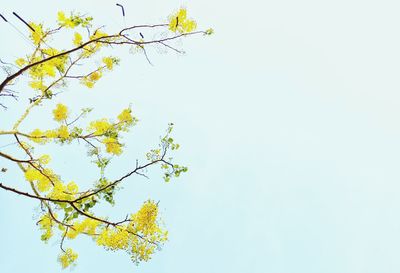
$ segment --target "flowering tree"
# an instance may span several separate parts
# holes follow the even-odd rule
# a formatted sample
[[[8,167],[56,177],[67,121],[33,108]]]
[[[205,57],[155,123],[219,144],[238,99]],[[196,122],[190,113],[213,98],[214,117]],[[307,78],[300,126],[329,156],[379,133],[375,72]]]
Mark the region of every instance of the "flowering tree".
[[[0,159],[10,162],[22,171],[31,191],[27,192],[3,182],[7,170],[3,167],[0,188],[27,198],[36,199],[40,204],[40,217],[37,223],[42,233],[41,239],[46,242],[55,235],[59,236],[61,252],[58,259],[63,269],[74,264],[78,255],[71,249],[64,246],[66,240],[71,240],[80,235],[90,236],[98,245],[108,250],[125,250],[135,263],[149,260],[154,252],[167,240],[167,232],[161,224],[158,214],[158,204],[151,200],[146,200],[139,210],[118,221],[110,221],[108,217],[95,214],[94,209],[98,204],[106,202],[114,204],[114,194],[118,186],[132,175],[144,175],[143,171],[158,164],[164,172],[163,178],[167,183],[173,177],[178,177],[182,172],[186,172],[187,168],[174,162],[169,152],[179,149],[179,145],[171,138],[172,124],[170,124],[158,147],[148,152],[143,164],[136,163],[136,167],[128,173],[114,179],[106,178],[105,169],[113,157],[122,154],[124,145],[120,141],[121,134],[128,132],[138,122],[130,107],[123,109],[116,118],[107,118],[85,121],[91,110],[87,108],[78,113],[72,113],[67,105],[60,103],[54,108],[48,110],[58,125],[53,128],[41,128],[39,122],[33,131],[27,132],[20,129],[22,124],[28,121],[32,110],[37,107],[44,106],[56,96],[62,96],[57,91],[71,81],[77,81],[87,88],[93,88],[98,80],[120,63],[116,56],[105,56],[103,49],[129,46],[131,50],[142,52],[148,60],[146,49],[154,44],[177,52],[181,52],[169,43],[186,36],[199,34],[210,35],[212,30],[196,31],[196,22],[187,17],[186,9],[182,8],[169,17],[167,22],[153,25],[138,25],[127,27],[114,34],[105,33],[102,28],[94,28],[92,17],[72,13],[67,15],[63,12],[58,13],[57,27],[49,29],[42,24],[29,23],[31,41],[34,45],[34,51],[15,60],[15,65],[2,62],[2,68],[7,74],[0,86],[0,105],[6,109],[9,97],[19,98],[14,89],[15,84],[27,84],[33,91],[26,108],[13,124],[12,128],[0,128],[0,136],[14,141],[23,156],[18,153],[6,153],[0,150]],[[69,145],[75,142],[84,143],[87,148],[89,157],[95,164],[99,171],[97,182],[89,188],[82,189],[83,182],[77,176],[75,182],[63,180],[62,175],[48,165],[52,157],[60,157],[61,153],[45,154],[38,154],[34,148],[39,145],[47,145],[52,143]],[[58,49],[48,45],[60,33],[71,36],[72,43],[69,49]],[[158,34],[163,33],[162,38],[146,40],[141,32],[145,30]]]

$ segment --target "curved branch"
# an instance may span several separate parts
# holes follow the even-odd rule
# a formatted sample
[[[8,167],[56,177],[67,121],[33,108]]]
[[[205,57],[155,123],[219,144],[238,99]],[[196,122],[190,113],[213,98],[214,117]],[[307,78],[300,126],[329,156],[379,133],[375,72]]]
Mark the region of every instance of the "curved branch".
[[[107,185],[90,193],[73,200],[73,202],[77,202],[97,194],[106,190],[111,187],[115,186],[119,183],[125,179],[141,170],[146,168],[159,162],[161,162],[164,160],[162,159],[158,159],[160,160],[156,160],[144,165],[136,167],[135,169],[118,179]]]
[[[84,48],[86,46],[92,43],[98,42],[102,39],[109,39],[114,38],[119,36],[117,35],[110,35],[108,36],[103,36],[86,42],[74,48],[60,53],[41,60],[30,64],[22,68],[16,72],[5,79],[0,85],[0,93],[1,93],[6,85],[14,79],[19,76],[24,72],[33,67],[49,61],[53,59],[68,55],[74,52]]]
[[[68,203],[72,202],[70,200],[56,199],[39,196],[35,195],[25,192],[21,191],[11,187],[5,185],[0,182],[0,188],[2,188],[8,191],[10,191],[16,193],[16,194],[25,196],[30,198],[39,200],[44,201],[55,202],[64,203]]]
[[[32,161],[30,160],[23,160],[17,159],[9,155],[2,152],[0,152],[0,156],[9,160],[14,161],[12,162],[23,163],[29,163]]]
[[[167,24],[159,24],[155,25],[139,25],[130,27],[123,29],[117,34],[104,36],[90,40],[76,47],[71,49],[52,56],[48,57],[36,62],[27,65],[5,79],[0,85],[0,94],[7,84],[16,78],[29,69],[33,67],[49,61],[53,59],[68,55],[85,47],[93,43],[97,42],[107,44],[121,44],[140,45],[158,43],[176,39],[182,37],[201,33],[205,35],[205,31],[197,31],[188,33],[184,33],[163,39],[146,41],[143,42],[131,40],[123,35],[123,32],[137,28],[145,28],[164,27],[169,25]],[[107,39],[118,38],[124,37],[127,40],[118,42],[107,41]]]

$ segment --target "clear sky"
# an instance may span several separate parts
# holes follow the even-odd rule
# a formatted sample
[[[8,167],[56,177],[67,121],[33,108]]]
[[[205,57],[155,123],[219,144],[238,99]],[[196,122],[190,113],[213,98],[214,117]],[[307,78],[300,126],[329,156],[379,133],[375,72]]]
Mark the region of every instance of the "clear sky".
[[[128,171],[156,142],[170,121],[176,124],[175,137],[182,147],[176,158],[189,165],[190,173],[167,185],[156,173],[149,173],[151,180],[136,177],[129,180],[117,196],[117,206],[103,211],[118,218],[134,210],[147,198],[159,199],[163,217],[170,232],[170,240],[150,262],[134,266],[126,253],[105,251],[84,237],[67,243],[80,253],[75,273],[98,272],[219,273],[223,272],[238,273],[398,273],[400,269],[399,249],[400,243],[400,171],[400,106],[400,50],[398,1],[315,0],[249,1],[174,1],[149,0],[145,1],[120,1],[127,10],[126,25],[159,22],[183,3],[202,28],[214,27],[215,36],[186,39],[179,45],[186,50],[186,55],[153,51],[150,56],[155,66],[150,66],[142,55],[130,55],[124,50],[115,51],[124,60],[115,72],[104,77],[92,91],[75,86],[56,99],[77,107],[96,107],[93,116],[111,116],[130,103],[141,122],[125,140],[128,152],[115,161],[110,174]],[[46,273],[62,271],[56,261],[59,250],[57,239],[43,245],[36,225],[37,203],[0,190],[0,272]],[[3,1],[0,11],[22,30],[23,26],[10,15],[14,10],[32,21],[54,22],[57,10],[74,10],[93,15],[98,23],[114,30],[125,26],[114,1]],[[24,54],[30,46],[8,25],[0,21],[0,59],[10,61]],[[68,178],[88,176],[85,166],[77,163],[85,160],[82,150],[63,147],[59,150],[63,155],[54,162]],[[13,103],[13,108],[0,114],[1,128],[22,110]],[[32,128],[36,122],[51,122],[51,118],[37,112],[25,128]],[[24,181],[16,174],[8,184],[25,188]]]

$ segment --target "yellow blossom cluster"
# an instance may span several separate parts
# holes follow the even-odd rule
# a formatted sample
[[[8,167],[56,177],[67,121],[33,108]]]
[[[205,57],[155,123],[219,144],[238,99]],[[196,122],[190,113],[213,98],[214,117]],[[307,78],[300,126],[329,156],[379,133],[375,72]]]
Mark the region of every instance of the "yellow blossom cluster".
[[[64,125],[63,125],[61,126],[60,126],[57,132],[58,133],[58,137],[62,139],[68,139],[70,135],[68,129],[68,127]]]
[[[130,234],[125,228],[121,227],[117,227],[113,228],[104,228],[100,235],[98,237],[96,241],[98,245],[103,246],[108,249],[111,250],[120,250],[128,248],[129,245],[132,240],[137,241],[137,239],[135,236],[131,236]]]
[[[43,131],[39,129],[34,129],[29,135],[30,140],[36,143],[40,144],[44,144],[51,140],[52,139],[58,139],[62,141],[69,140],[70,136],[70,133],[67,125],[62,125],[58,128],[53,130],[49,130]]]
[[[184,33],[188,33],[193,31],[197,28],[197,24],[194,20],[190,19],[187,18],[187,12],[186,8],[180,8],[176,13],[172,14],[169,18],[169,29],[174,32]]]
[[[103,143],[104,143],[106,147],[106,151],[111,154],[118,155],[120,155],[122,152],[122,147],[121,143],[119,143],[117,139],[110,137],[103,139]]]
[[[37,90],[43,91],[47,89],[47,87],[44,83],[43,79],[40,79],[36,81],[31,81],[30,80],[29,85],[32,89]]]
[[[51,169],[46,168],[42,170],[38,168],[28,167],[25,172],[25,179],[30,182],[35,183],[35,184],[37,188],[40,192],[45,192],[49,191],[52,185],[53,181],[57,179],[57,178]]]
[[[118,123],[114,124],[106,119],[102,119],[91,122],[88,129],[90,131],[92,131],[92,134],[98,136],[104,136],[102,142],[105,146],[107,154],[108,153],[116,155],[120,155],[122,153],[122,149],[123,145],[119,142],[118,137],[118,131],[127,131],[130,126],[134,125],[137,120],[136,118],[132,116],[132,111],[130,108],[126,108],[117,116],[118,120]]]
[[[68,116],[68,107],[63,104],[59,103],[53,111],[53,116],[54,120],[58,121],[59,122],[66,120]]]
[[[42,240],[46,242],[51,238],[53,234],[53,229],[52,231],[53,225],[53,220],[50,215],[46,214],[41,217],[41,218],[38,222],[38,224],[43,233],[42,232],[41,239]]]
[[[35,90],[44,91],[48,91],[48,84],[46,84],[46,78],[53,78],[57,76],[57,72],[64,73],[66,64],[68,60],[66,55],[62,55],[64,56],[55,57],[50,60],[34,66],[29,69],[29,73],[30,79],[29,85]],[[41,56],[36,56],[35,53],[30,57],[26,59],[22,58],[17,59],[16,64],[21,67],[25,65],[41,61],[46,58],[58,55],[62,52],[54,48],[40,48]]]
[[[27,64],[27,61],[23,58],[18,58],[15,62],[15,63],[18,67],[22,67]]]
[[[54,179],[53,184],[55,185],[51,188],[53,189],[48,193],[47,197],[60,200],[73,200],[75,197],[75,195],[78,191],[78,186],[75,182],[71,181],[66,186],[61,180],[57,179]]]
[[[105,65],[106,65],[107,69],[112,70],[115,63],[114,59],[111,57],[104,57],[102,60]]]
[[[72,18],[66,16],[64,12],[60,11],[59,11],[57,15],[57,19],[60,25],[64,26],[68,28],[74,28],[76,26],[74,22],[70,19]]]
[[[132,110],[129,106],[129,108],[123,109],[119,115],[117,116],[118,122],[116,127],[121,131],[128,131],[129,128],[137,123],[138,119],[132,115]]]
[[[106,42],[110,42],[116,38],[110,38],[108,34],[98,29],[96,32],[88,38],[92,41],[96,41],[84,46],[83,49],[81,56],[83,58],[88,58],[92,56],[99,51],[102,47],[106,46],[106,44],[105,43],[97,42],[98,41]]]
[[[42,90],[43,92],[44,79],[47,77],[51,77],[51,78],[55,77],[56,73],[56,66],[51,62],[46,62],[39,65],[35,66],[33,66],[29,71],[29,75],[31,79],[30,86],[34,89]],[[31,62],[38,62],[43,58],[37,57],[31,58]]]
[[[146,236],[158,233],[161,231],[157,221],[158,212],[158,208],[157,204],[153,201],[149,200],[144,203],[139,211],[131,216],[131,219],[133,223],[132,225],[136,232],[139,232]]]
[[[87,76],[86,76],[81,79],[81,83],[88,87],[89,88],[93,88],[95,83],[102,77],[102,70],[100,69],[97,70],[99,71],[96,71]]]
[[[110,120],[104,118],[90,122],[86,129],[87,133],[83,134],[84,129],[79,127],[72,127],[69,125],[60,125],[57,129],[43,131],[39,129],[34,129],[29,135],[30,140],[39,144],[45,144],[52,140],[63,143],[68,141],[68,143],[77,138],[95,138],[104,144],[105,150],[108,154],[119,155],[122,153],[123,144],[119,140],[119,133],[123,131],[128,131],[130,127],[136,124],[137,120],[132,114],[131,107],[123,109],[117,117],[117,121],[113,122]],[[52,112],[54,120],[62,122],[67,120],[69,113],[68,108],[66,105],[59,103]]]
[[[157,205],[154,201],[148,200],[143,205],[139,211],[131,216],[131,221],[128,225],[113,227],[104,227],[96,241],[98,245],[104,246],[106,249],[115,251],[118,250],[126,250],[131,256],[132,260],[136,262],[149,260],[159,244],[161,244],[167,240],[167,232],[160,227],[158,219],[158,209]]]
[[[57,15],[57,19],[59,26],[73,29],[74,28],[78,26],[86,27],[90,26],[93,19],[92,17],[85,17],[78,14],[73,14],[72,12],[70,16],[67,16],[64,12],[60,11],[59,11]]]
[[[134,121],[134,119],[131,113],[132,113],[132,110],[129,108],[125,109],[124,109],[117,117],[120,123],[124,123],[128,125],[131,125]]]
[[[60,256],[59,254],[58,260],[60,263],[63,269],[64,269],[68,267],[74,263],[78,257],[78,254],[75,252],[70,248],[67,248]]]
[[[54,58],[47,62],[50,65],[56,68],[59,72],[64,73],[65,69],[66,62],[68,61],[68,56],[64,55],[62,56],[61,56]],[[43,54],[47,57],[51,57],[57,55],[61,53],[62,52],[54,48],[45,48],[41,50]]]
[[[31,23],[29,24],[34,30],[35,31],[31,31],[30,37],[34,44],[37,45],[41,42],[42,39],[45,34],[45,32],[43,29],[43,25],[41,24],[37,24],[33,22],[29,22]]]
[[[34,129],[30,134],[30,138],[33,142],[41,144],[46,142],[47,140],[45,136],[44,132],[43,132],[39,129]]]
[[[80,33],[76,32],[75,31],[73,43],[75,46],[78,46],[82,44],[82,37]]]
[[[72,239],[76,238],[79,234],[84,233],[91,236],[94,236],[98,233],[96,231],[98,227],[101,223],[98,221],[93,219],[87,218],[82,221],[81,222],[77,221],[73,224],[72,228],[69,229],[66,235],[67,239]]]
[[[90,132],[91,130],[94,135],[100,135],[98,136],[105,134],[105,133],[113,128],[112,124],[106,119],[99,119],[101,120],[92,121],[89,126],[88,129]]]
[[[51,159],[50,155],[46,154],[45,154],[38,158],[39,163],[45,165],[49,163]]]

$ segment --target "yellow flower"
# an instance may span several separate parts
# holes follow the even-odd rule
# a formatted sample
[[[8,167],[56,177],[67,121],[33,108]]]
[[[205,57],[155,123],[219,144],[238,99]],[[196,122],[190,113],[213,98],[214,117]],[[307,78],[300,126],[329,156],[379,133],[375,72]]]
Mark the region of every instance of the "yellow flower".
[[[58,130],[58,136],[63,139],[65,139],[69,138],[70,134],[69,135],[68,127],[64,125],[62,126],[60,126]]]
[[[40,129],[37,129],[33,130],[30,134],[30,140],[31,140],[36,143],[42,144],[46,142],[46,137],[45,139],[44,134]]]
[[[32,181],[38,180],[39,175],[41,175],[40,172],[33,168],[28,168],[25,172],[25,179],[29,181],[30,182],[34,182]]]
[[[85,85],[89,88],[92,88],[94,86],[95,82],[99,80],[102,76],[102,74],[101,70],[91,73],[89,76],[86,76],[81,79],[81,83]]]
[[[112,250],[125,249],[127,248],[129,243],[130,235],[125,229],[120,228],[116,228],[112,230],[110,229],[104,229],[98,237],[96,241],[98,245],[106,246],[105,247]]]
[[[55,180],[55,184],[52,190],[48,195],[49,198],[58,199],[69,199],[67,198],[72,196],[67,194],[64,192],[66,191],[65,186],[61,181],[57,180],[56,182]]]
[[[46,168],[40,173],[40,177],[38,178],[37,185],[38,190],[42,192],[45,192],[49,191],[52,186],[52,182],[55,181],[57,181],[57,177],[56,176],[51,169]]]
[[[54,176],[53,172],[49,169],[45,169],[42,171],[40,171],[34,168],[30,167],[25,171],[25,177],[27,181],[31,182],[35,182],[37,183],[37,187],[40,192],[47,192],[51,187],[51,182],[48,178],[54,178]]]
[[[73,194],[79,193],[78,192],[78,185],[74,182],[72,181],[67,184],[67,189],[68,193]]]
[[[38,223],[38,224],[40,228],[43,232],[40,239],[46,242],[52,237],[53,233],[52,229],[53,225],[53,219],[48,215],[46,214],[42,216]]]
[[[66,17],[64,12],[60,11],[57,13],[57,20],[61,23],[65,22],[67,19],[67,17]]]
[[[94,84],[95,83],[89,80],[89,79],[85,77],[85,79],[84,77],[81,81],[81,83],[85,85],[89,88],[93,88]]]
[[[118,116],[118,120],[122,123],[127,123],[129,125],[133,123],[134,119],[132,115],[131,114],[131,109],[127,108],[128,109],[124,109]]]
[[[106,65],[107,69],[112,70],[113,68],[114,63],[113,58],[109,57],[104,57],[103,59],[103,63]]]
[[[43,52],[44,53],[48,55],[48,56],[52,56],[56,55],[60,53],[60,51],[54,48],[46,48],[42,50]]]
[[[110,137],[103,140],[103,142],[106,147],[106,151],[109,153],[116,155],[120,155],[122,152],[121,144],[115,139]]]
[[[58,136],[58,135],[57,131],[53,130],[48,130],[44,133],[47,139],[48,138],[57,138]]]
[[[29,82],[30,87],[32,87],[34,89],[43,91],[48,88],[43,84],[43,81],[39,80],[41,81],[33,81]]]
[[[91,40],[97,39],[108,36],[108,34],[100,30],[98,30],[91,36]],[[99,46],[101,46],[100,44]]]
[[[41,70],[42,68],[43,73],[51,77],[55,77],[56,73],[56,70],[54,65],[49,63],[45,63],[47,64],[42,65]]]
[[[15,62],[17,66],[21,67],[25,65],[27,62],[26,60],[22,58],[18,58]]]
[[[100,120],[94,121],[90,123],[89,128],[89,130],[94,131],[93,134],[97,135],[101,135],[105,133],[110,129],[112,128],[112,126],[106,119],[102,119]]]
[[[110,227],[106,226],[97,231],[99,235],[96,240],[97,244],[104,247],[109,250],[125,250],[130,254],[133,261],[137,263],[140,261],[146,261],[150,259],[152,254],[155,252],[157,245],[166,241],[167,239],[167,232],[160,227],[158,223],[158,208],[155,202],[150,200],[145,202],[140,210],[136,213],[132,215],[129,224],[123,225],[124,226]],[[153,242],[156,244],[150,244],[147,242]],[[141,236],[141,240],[137,235]]]
[[[91,75],[90,73],[89,79],[94,82],[100,79],[102,75],[101,72],[97,71],[95,73],[94,71]]]
[[[45,154],[41,156],[38,160],[40,164],[44,164],[45,165],[49,163],[51,159],[49,155],[47,154]]]
[[[59,254],[58,260],[60,263],[63,269],[65,269],[66,268],[72,264],[74,264],[75,260],[78,258],[78,254],[71,249],[72,248],[67,248],[65,252],[60,255]]]
[[[58,121],[59,122],[66,120],[68,116],[68,110],[67,106],[63,105],[64,104],[59,103],[53,111],[53,116],[54,120]]]
[[[132,220],[134,224],[135,229],[146,235],[159,231],[159,229],[157,221],[158,212],[158,208],[157,204],[153,201],[152,200],[148,200],[143,204],[141,208],[136,214],[132,215]]]
[[[100,224],[100,222],[96,220],[88,218],[87,218],[81,222],[76,221],[73,225],[73,229],[69,229],[67,234],[66,235],[67,238],[72,239],[76,238],[80,233],[84,233],[89,235],[93,235],[97,234],[96,230],[97,228]]]
[[[59,10],[57,19],[59,24],[59,25],[64,26],[68,28],[74,28],[76,25],[71,19],[70,17],[66,17],[65,13]]]
[[[74,35],[73,45],[74,44],[76,46],[78,46],[82,44],[82,37],[77,31]]]
[[[32,22],[29,24],[34,30],[36,30],[31,32],[30,37],[36,46],[37,45],[38,45],[42,39],[44,35],[44,32],[41,24],[36,24]]]
[[[197,26],[197,23],[193,20],[187,18],[187,10],[184,8],[180,8],[176,13],[172,14],[169,18],[169,29],[174,32],[186,33],[191,32],[195,30]]]
[[[47,75],[54,77],[55,75],[55,69],[59,70],[61,73],[65,72],[65,65],[68,59],[68,55],[64,55],[53,59],[45,63],[51,67],[45,68],[42,67],[38,70],[41,71],[46,72]],[[42,52],[46,54],[48,56],[54,56],[60,53],[60,51],[54,48],[47,48],[42,50]],[[44,71],[44,69],[50,70],[48,71]]]

